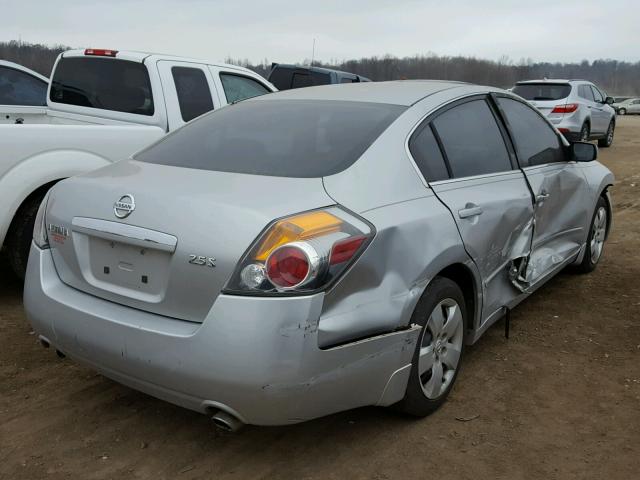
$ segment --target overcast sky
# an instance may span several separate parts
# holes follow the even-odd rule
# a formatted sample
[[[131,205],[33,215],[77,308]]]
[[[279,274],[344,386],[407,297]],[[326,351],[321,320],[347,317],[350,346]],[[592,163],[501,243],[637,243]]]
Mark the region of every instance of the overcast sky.
[[[228,57],[258,61],[300,62],[311,57],[314,37],[316,41],[315,58],[325,61],[389,54],[406,57],[415,54],[464,55],[497,60],[504,55],[517,62],[524,57],[537,61],[576,61],[604,58],[632,61],[640,61],[640,0],[550,0],[525,1],[487,0],[483,1],[461,0],[420,1],[404,0],[316,0],[312,2],[284,0],[211,1],[199,0],[168,1],[80,0],[0,0],[0,40],[21,39],[28,42],[86,47],[138,50],[220,60]]]

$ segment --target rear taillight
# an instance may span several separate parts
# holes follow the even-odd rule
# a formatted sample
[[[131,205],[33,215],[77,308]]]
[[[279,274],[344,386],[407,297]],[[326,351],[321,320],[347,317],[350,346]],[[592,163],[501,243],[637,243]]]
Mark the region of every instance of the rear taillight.
[[[575,103],[567,103],[569,104],[558,105],[553,108],[552,113],[572,113],[576,111],[578,109],[579,105]]]
[[[84,54],[90,56],[96,56],[115,57],[118,52],[119,51],[107,49],[85,49]]]
[[[304,294],[327,288],[338,279],[364,250],[375,234],[373,227],[362,219],[337,206],[303,213],[272,222],[254,243],[239,263],[234,274],[224,289],[225,293],[248,294]]]
[[[45,218],[45,214],[49,196],[49,193],[47,193],[44,198],[40,205],[36,215],[35,220],[33,234],[33,239],[35,243],[38,247],[42,249],[49,248],[49,243],[48,238]]]

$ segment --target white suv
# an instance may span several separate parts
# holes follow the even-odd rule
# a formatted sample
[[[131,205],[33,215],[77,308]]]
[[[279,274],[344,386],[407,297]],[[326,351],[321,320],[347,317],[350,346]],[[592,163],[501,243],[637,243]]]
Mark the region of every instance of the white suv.
[[[598,147],[609,147],[613,142],[616,115],[614,110],[610,105],[614,103],[614,99],[608,96],[592,83],[584,80],[552,80],[544,79],[518,82],[512,90],[515,94],[519,95],[541,111],[558,130],[570,141],[581,141],[598,140]]]

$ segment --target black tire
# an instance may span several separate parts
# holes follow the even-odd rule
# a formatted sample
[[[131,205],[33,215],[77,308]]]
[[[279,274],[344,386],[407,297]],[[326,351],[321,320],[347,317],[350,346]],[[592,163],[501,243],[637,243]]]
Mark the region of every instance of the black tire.
[[[582,127],[580,133],[579,137],[579,141],[589,141],[590,137],[590,126],[589,124],[585,122]]]
[[[607,130],[606,137],[598,140],[598,147],[603,148],[607,148],[611,146],[613,142],[615,130],[615,122],[612,120],[609,125],[608,129]]]
[[[595,270],[603,254],[604,244],[604,237],[602,240],[602,244],[600,252],[595,258],[591,246],[591,244],[597,231],[596,222],[596,218],[600,210],[604,209],[605,214],[608,216],[608,210],[606,201],[603,197],[599,197],[596,207],[592,216],[587,240],[585,253],[582,262],[578,265],[576,269],[578,273],[589,273]],[[608,218],[605,216],[605,234],[607,228]]]
[[[462,335],[464,335],[464,327],[467,316],[463,293],[458,285],[450,279],[442,277],[436,277],[426,289],[419,301],[413,313],[411,320],[411,324],[418,324],[423,327],[420,333],[412,361],[412,368],[404,398],[393,407],[412,416],[424,417],[432,413],[440,407],[446,400],[454,384],[461,366],[464,350],[464,340],[460,346],[460,356],[452,378],[446,388],[435,398],[428,398],[423,388],[423,381],[420,377],[419,370],[419,353],[425,339],[425,335],[429,335],[427,328],[427,321],[434,310],[442,301],[452,299],[459,305],[462,316]]]
[[[22,280],[24,280],[33,233],[36,214],[46,192],[40,194],[34,195],[26,200],[16,213],[10,226],[5,244],[6,246],[9,263],[15,274]]]
[[[617,113],[619,114],[617,115],[626,115],[627,112],[625,108],[620,108]]]

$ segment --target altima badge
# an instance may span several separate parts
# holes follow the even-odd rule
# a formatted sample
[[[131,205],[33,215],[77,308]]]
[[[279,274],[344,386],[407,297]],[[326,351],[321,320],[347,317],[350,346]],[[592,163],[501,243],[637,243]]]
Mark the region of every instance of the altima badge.
[[[133,195],[127,194],[122,196],[119,200],[115,202],[114,207],[114,214],[119,218],[123,219],[130,215],[135,209],[135,201]]]

